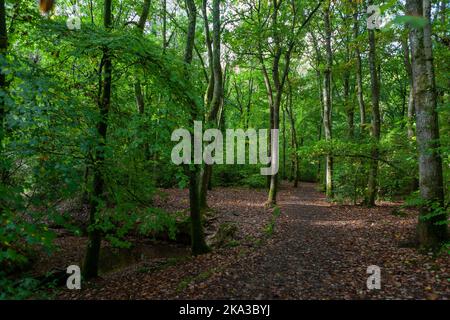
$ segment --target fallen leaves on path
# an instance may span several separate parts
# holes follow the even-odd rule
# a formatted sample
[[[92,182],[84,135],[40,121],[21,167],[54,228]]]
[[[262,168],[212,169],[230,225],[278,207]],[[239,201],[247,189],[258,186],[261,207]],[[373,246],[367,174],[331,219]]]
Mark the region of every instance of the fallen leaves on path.
[[[385,203],[375,208],[333,205],[325,201],[324,196],[316,190],[316,185],[303,182],[297,190],[285,185],[279,193],[279,206],[282,214],[277,219],[273,235],[269,239],[264,234],[264,228],[272,217],[271,211],[264,208],[265,192],[261,191],[238,189],[218,189],[210,193],[209,204],[216,211],[218,223],[231,222],[238,224],[239,231],[236,237],[240,244],[235,247],[218,249],[212,253],[197,257],[191,257],[170,263],[165,259],[154,259],[103,275],[100,279],[84,284],[81,291],[63,290],[58,297],[62,299],[431,299],[448,299],[450,295],[450,256],[445,254],[437,258],[419,252],[409,245],[414,236],[417,212],[408,209],[406,217],[400,217],[390,214],[399,204]],[[376,265],[381,268],[381,290],[368,291],[367,286],[367,266]],[[186,207],[184,191],[168,191],[167,205],[181,210]]]

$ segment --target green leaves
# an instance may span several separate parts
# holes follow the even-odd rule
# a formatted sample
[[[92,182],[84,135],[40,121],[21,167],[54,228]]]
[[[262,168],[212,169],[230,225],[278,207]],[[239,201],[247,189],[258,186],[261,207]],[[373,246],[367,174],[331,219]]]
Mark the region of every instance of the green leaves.
[[[427,18],[421,17],[404,15],[402,16],[396,16],[394,20],[393,21],[394,24],[400,25],[404,25],[409,26],[413,28],[418,29],[425,27],[428,22]]]
[[[174,240],[176,238],[177,228],[177,217],[173,215],[170,215],[162,210],[154,208],[149,208],[142,212],[142,216],[138,218],[139,228],[140,233],[145,235],[159,233],[167,231],[170,239]]]

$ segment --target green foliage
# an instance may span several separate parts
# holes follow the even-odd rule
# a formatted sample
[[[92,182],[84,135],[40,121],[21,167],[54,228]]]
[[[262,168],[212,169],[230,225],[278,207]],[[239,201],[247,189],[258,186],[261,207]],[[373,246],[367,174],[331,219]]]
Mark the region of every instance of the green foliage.
[[[274,231],[275,231],[275,227],[277,218],[280,216],[281,212],[280,208],[276,206],[273,210],[271,219],[270,221],[267,225],[264,230],[264,232],[268,237],[272,236]]]
[[[155,209],[147,209],[142,217],[136,221],[141,224],[139,226],[139,231],[143,234],[147,234],[150,232],[161,232],[167,230],[169,235],[170,239],[175,239],[178,230],[177,227],[177,217],[169,214],[161,210]]]
[[[246,177],[242,180],[239,183],[250,188],[259,189],[261,189],[266,188],[267,184],[267,177],[260,174],[254,174]]]
[[[76,199],[88,206],[93,199],[93,175],[97,169],[105,180],[105,193],[94,225],[113,246],[129,248],[127,236],[135,231],[147,237],[166,232],[172,240],[190,223],[180,214],[170,214],[153,206],[159,188],[187,188],[189,180],[184,168],[171,163],[171,132],[182,127],[192,130],[192,113],[202,120],[209,110],[202,100],[210,78],[202,22],[199,18],[196,33],[196,53],[191,66],[183,62],[187,17],[177,6],[175,15],[167,21],[169,40],[163,45],[159,2],[152,2],[150,17],[143,34],[137,31],[133,22],[141,7],[141,3],[126,1],[113,8],[114,28],[106,31],[102,23],[103,3],[95,2],[82,8],[82,30],[68,30],[64,15],[41,16],[33,0],[20,1],[20,6],[7,2],[9,52],[0,55],[1,70],[6,75],[7,85],[0,90],[0,99],[5,105],[4,133],[0,145],[0,298],[27,298],[37,289],[37,281],[27,278],[20,280],[9,278],[14,272],[26,270],[33,261],[35,251],[53,252],[55,235],[48,226],[62,226],[76,235],[81,235],[81,226],[74,223],[73,212],[58,209],[59,204]],[[370,137],[370,75],[367,69],[367,33],[360,18],[359,35],[354,39],[350,16],[355,8],[345,2],[335,2],[332,9],[333,35],[333,140],[324,142],[321,97],[322,76],[326,65],[321,50],[323,19],[318,13],[295,39],[290,64],[290,73],[281,100],[281,113],[287,110],[291,98],[293,119],[280,115],[280,148],[280,159],[286,159],[286,163],[280,163],[280,173],[291,179],[293,157],[299,156],[301,180],[323,182],[325,155],[332,154],[335,160],[334,177],[335,201],[358,203],[364,198],[374,142]],[[234,10],[225,10],[224,17],[229,23],[223,32],[225,95],[221,128],[244,128],[267,129],[269,125],[268,94],[261,70],[263,65],[270,73],[274,55],[274,35],[282,48],[286,48],[293,34],[293,23],[301,23],[303,18],[294,20],[294,10],[286,3],[281,4],[277,23],[271,30],[267,18],[274,14],[270,2],[262,2],[257,11],[234,18]],[[376,145],[379,151],[378,197],[385,199],[397,199],[416,191],[418,171],[415,137],[407,138],[407,102],[410,86],[400,42],[407,34],[406,26],[421,28],[427,23],[423,18],[404,15],[403,4],[391,0],[381,5],[381,12],[396,14],[396,19],[376,34],[381,90],[382,140]],[[450,109],[448,90],[450,55],[448,48],[449,19],[439,19],[448,9],[436,12],[437,18],[433,18],[433,42],[441,142],[439,152],[443,160],[446,204],[450,196]],[[241,186],[263,190],[267,185],[267,177],[260,175],[259,167],[252,165],[218,165],[213,168],[212,186]],[[113,64],[112,103],[109,111],[107,141],[101,141],[97,128],[100,118],[102,56],[105,49],[111,54]],[[362,52],[363,97],[367,108],[366,125],[358,126],[359,113],[355,87],[356,47]],[[415,192],[407,204],[427,207],[431,210],[423,219],[447,214],[448,206],[422,202]],[[136,104],[136,83],[142,90],[144,109],[139,111]],[[265,232],[271,235],[280,209],[276,208]],[[307,13],[316,5],[305,1],[296,11]],[[95,156],[100,149],[106,156],[100,169]],[[348,100],[342,93],[347,74],[350,84]],[[353,112],[353,128],[349,128],[349,111]],[[311,35],[317,36],[317,52]],[[281,59],[280,70],[287,64]],[[297,130],[297,136],[293,136],[293,125]],[[248,3],[239,3],[248,10]],[[294,142],[301,146],[297,151]]]
[[[335,160],[334,178],[335,188],[335,201],[342,202],[350,201],[355,204],[359,202],[364,196],[366,191],[369,166],[369,161],[373,158],[371,154],[371,149],[374,143],[369,140],[365,140],[358,142],[353,142],[335,139],[329,142],[323,140],[311,145],[301,147],[298,153],[301,159],[312,164],[316,164],[317,160],[329,153],[332,154]],[[378,158],[379,162],[379,196],[388,199],[394,198],[411,192],[411,188],[415,175],[411,173],[417,172],[415,157],[410,155],[414,150],[406,139],[404,132],[400,134],[396,128],[386,134],[378,146],[380,153]]]
[[[413,27],[414,28],[422,28],[427,24],[427,20],[425,19],[426,18],[413,16],[404,15],[402,16],[397,16],[393,21],[393,23],[400,25],[409,25]]]
[[[36,292],[39,288],[40,283],[36,279],[30,278],[23,278],[17,281],[11,280],[7,278],[4,274],[0,272],[0,287],[3,290],[0,290],[0,300],[23,300],[31,297],[36,295]]]

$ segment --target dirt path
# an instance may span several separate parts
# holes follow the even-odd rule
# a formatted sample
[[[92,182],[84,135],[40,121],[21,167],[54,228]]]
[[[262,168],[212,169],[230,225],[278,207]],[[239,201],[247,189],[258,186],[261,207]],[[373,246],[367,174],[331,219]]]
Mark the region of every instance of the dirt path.
[[[208,255],[191,259],[156,271],[143,273],[134,268],[111,275],[97,281],[78,293],[66,292],[60,297],[65,298],[174,299],[403,299],[450,299],[450,254],[436,259],[429,255],[419,254],[416,250],[404,245],[413,237],[416,213],[410,211],[406,217],[401,218],[390,214],[396,204],[386,204],[370,209],[360,207],[332,205],[325,201],[323,194],[317,192],[314,184],[302,183],[298,189],[284,186],[279,194],[280,216],[277,220],[274,234],[261,245],[224,249]],[[378,265],[381,269],[381,290],[369,291],[366,286],[367,276],[366,272],[369,265]],[[245,195],[250,199],[255,195]]]

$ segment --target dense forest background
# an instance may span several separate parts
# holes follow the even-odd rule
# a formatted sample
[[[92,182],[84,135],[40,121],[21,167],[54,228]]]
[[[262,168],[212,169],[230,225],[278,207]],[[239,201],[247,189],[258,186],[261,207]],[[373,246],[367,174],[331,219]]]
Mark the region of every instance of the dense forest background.
[[[404,1],[190,0],[170,0],[40,1],[40,9],[35,0],[10,1],[0,0],[0,211],[0,298],[27,297],[35,291],[36,281],[26,273],[38,252],[55,253],[56,230],[64,229],[75,237],[88,237],[82,267],[84,279],[97,278],[101,243],[106,240],[112,247],[131,248],[130,235],[151,236],[164,233],[173,240],[187,232],[193,255],[208,253],[212,248],[205,240],[204,223],[211,210],[207,194],[216,188],[244,187],[250,190],[267,190],[266,207],[277,209],[279,185],[286,182],[295,187],[302,182],[315,182],[330,202],[342,205],[373,207],[384,201],[405,201],[403,206],[417,208],[417,249],[432,248],[437,252],[446,252],[450,188],[449,6],[447,1],[413,0]],[[192,131],[195,120],[204,122],[204,128],[279,129],[279,173],[268,177],[260,175],[261,165],[176,165],[171,162],[172,131],[182,127]],[[185,210],[172,214],[155,204],[156,199],[164,198],[162,189],[189,189]],[[82,222],[72,218],[73,207],[86,213]],[[380,10],[368,11],[368,7],[374,5]]]

